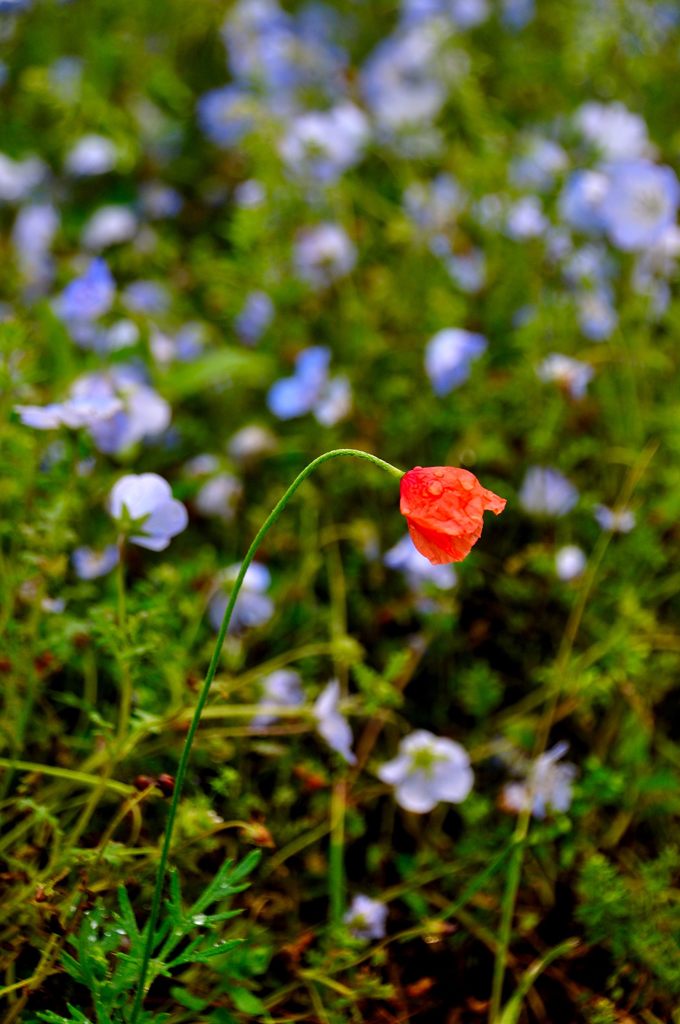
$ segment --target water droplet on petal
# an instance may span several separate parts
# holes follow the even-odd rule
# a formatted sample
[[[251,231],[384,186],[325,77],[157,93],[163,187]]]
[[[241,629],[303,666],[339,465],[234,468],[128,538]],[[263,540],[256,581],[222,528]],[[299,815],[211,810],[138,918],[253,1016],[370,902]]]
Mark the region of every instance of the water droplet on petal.
[[[434,496],[438,496],[442,494],[444,489],[441,483],[437,481],[433,481],[433,482],[429,484],[428,489],[429,493]]]

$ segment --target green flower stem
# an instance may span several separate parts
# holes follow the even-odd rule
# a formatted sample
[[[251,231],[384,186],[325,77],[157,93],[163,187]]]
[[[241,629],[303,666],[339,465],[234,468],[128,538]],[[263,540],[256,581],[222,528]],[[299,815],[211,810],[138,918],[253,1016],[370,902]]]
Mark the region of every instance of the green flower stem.
[[[219,662],[222,648],[231,619],[234,607],[247,571],[268,531],[276,522],[292,497],[301,485],[319,466],[333,458],[345,456],[363,459],[377,466],[399,480],[403,475],[403,471],[367,452],[353,449],[337,449],[322,454],[307,465],[294,480],[271,512],[256,535],[246,554],[234,583],[218,634],[210,663],[198,698],[177,769],[174,792],[169,809],[147,928],[146,941],[138,984],[129,1024],[136,1024],[143,1002],[149,963],[153,950],[162,897],[167,864],[176,816],[187,771],[190,752]]]
[[[27,772],[50,776],[65,780],[76,785],[82,785],[86,787],[99,787],[102,783],[102,778],[100,774],[89,774],[84,772],[36,762],[20,760],[9,758],[0,758],[0,769],[9,769],[21,772]],[[104,783],[105,788],[124,797],[128,797],[136,793],[135,787],[107,778]]]
[[[116,572],[117,592],[117,608],[118,626],[120,634],[120,646],[118,655],[121,683],[121,690],[117,736],[119,744],[123,745],[127,735],[132,704],[132,680],[129,662],[124,558],[125,552],[124,538],[118,541],[118,563]]]

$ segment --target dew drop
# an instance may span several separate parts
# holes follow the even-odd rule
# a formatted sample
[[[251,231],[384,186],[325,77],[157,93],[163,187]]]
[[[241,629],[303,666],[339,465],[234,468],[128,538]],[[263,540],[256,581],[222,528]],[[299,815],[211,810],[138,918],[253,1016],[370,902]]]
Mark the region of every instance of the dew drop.
[[[428,489],[429,493],[434,496],[438,496],[441,495],[444,489],[441,483],[437,481],[433,481],[433,482],[429,484]]]

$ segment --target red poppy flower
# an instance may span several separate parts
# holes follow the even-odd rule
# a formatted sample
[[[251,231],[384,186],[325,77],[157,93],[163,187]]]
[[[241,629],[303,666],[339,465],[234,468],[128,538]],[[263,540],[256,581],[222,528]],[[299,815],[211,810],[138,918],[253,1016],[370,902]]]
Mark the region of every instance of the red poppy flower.
[[[483,487],[472,473],[463,469],[451,467],[417,467],[403,474],[400,483],[400,511],[406,518],[411,539],[418,551],[434,564],[462,561],[480,537],[483,525],[483,511],[489,510],[497,514],[503,511],[507,501]]]

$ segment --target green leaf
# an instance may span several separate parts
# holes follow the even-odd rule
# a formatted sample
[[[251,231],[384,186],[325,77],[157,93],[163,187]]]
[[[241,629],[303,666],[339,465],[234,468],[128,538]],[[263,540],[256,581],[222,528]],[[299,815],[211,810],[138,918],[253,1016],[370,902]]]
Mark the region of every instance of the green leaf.
[[[271,1019],[264,1003],[250,991],[244,988],[234,988],[230,994],[232,999],[237,1009],[242,1012],[262,1017],[266,1020]]]
[[[238,349],[224,348],[209,353],[200,360],[178,366],[162,391],[170,402],[204,393],[209,390],[230,385],[261,385],[262,381],[272,378],[273,372],[270,360],[262,354]]]

